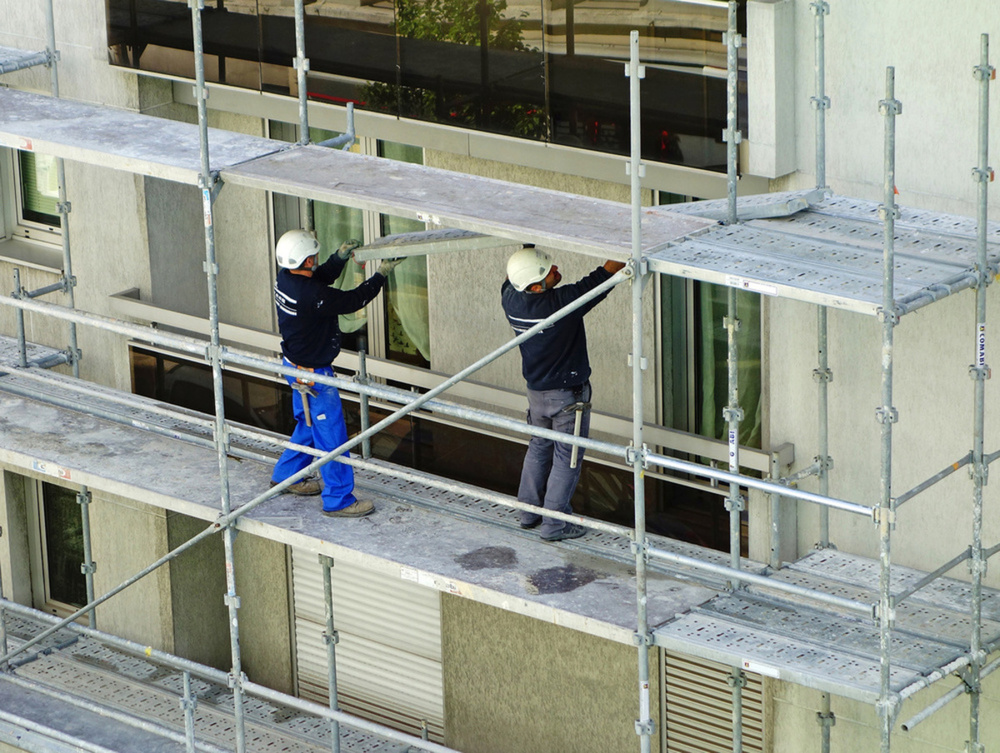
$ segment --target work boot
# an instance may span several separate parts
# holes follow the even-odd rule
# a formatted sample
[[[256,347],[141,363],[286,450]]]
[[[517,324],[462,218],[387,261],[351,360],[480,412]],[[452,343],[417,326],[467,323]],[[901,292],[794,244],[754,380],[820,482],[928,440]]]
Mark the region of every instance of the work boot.
[[[303,496],[314,496],[320,494],[322,490],[322,485],[318,478],[309,476],[287,487],[283,492]],[[272,488],[278,485],[278,482],[272,480],[270,484]]]
[[[343,517],[354,518],[367,516],[375,511],[375,506],[370,500],[358,500],[347,507],[335,510],[322,510],[323,515],[331,517]]]
[[[579,525],[571,523],[567,523],[563,529],[553,534],[540,536],[543,540],[553,542],[569,539],[573,539],[581,537],[587,533],[587,529]]]

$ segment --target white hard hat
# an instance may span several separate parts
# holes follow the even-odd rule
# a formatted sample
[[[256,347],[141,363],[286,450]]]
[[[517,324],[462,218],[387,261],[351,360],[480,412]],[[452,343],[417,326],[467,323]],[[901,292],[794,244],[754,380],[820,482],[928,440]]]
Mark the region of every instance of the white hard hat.
[[[546,253],[533,247],[525,247],[512,254],[507,263],[507,277],[516,290],[523,291],[533,284],[539,282],[545,278],[552,267],[552,258]]]
[[[304,230],[291,230],[286,232],[281,236],[276,245],[276,258],[279,266],[288,269],[297,269],[309,257],[319,252],[320,245],[317,239],[310,233]]]

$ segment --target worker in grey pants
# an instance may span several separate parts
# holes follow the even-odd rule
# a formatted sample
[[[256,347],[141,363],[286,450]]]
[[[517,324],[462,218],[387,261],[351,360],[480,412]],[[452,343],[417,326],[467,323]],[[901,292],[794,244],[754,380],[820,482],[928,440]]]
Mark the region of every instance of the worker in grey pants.
[[[537,333],[519,345],[529,401],[528,421],[530,425],[585,437],[589,432],[591,391],[589,379],[591,374],[583,317],[606,297],[606,292]],[[575,283],[560,286],[561,275],[548,254],[531,246],[513,253],[507,263],[507,279],[501,287],[502,307],[515,333],[526,331],[607,280],[624,266],[622,262],[608,261]],[[571,500],[580,476],[582,451],[566,443],[532,436],[523,464],[518,495],[519,501],[541,508],[571,514]],[[520,528],[531,529],[540,526],[540,537],[548,541],[576,538],[587,533],[582,526],[528,512],[521,512]]]

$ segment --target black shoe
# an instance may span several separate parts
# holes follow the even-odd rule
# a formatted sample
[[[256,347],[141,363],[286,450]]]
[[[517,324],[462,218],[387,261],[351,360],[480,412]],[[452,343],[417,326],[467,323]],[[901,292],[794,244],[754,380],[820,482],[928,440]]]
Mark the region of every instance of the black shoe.
[[[541,539],[552,542],[582,537],[587,533],[587,529],[579,525],[571,523],[567,523],[563,529],[553,534],[547,536],[542,534]]]
[[[541,522],[541,518],[537,518],[534,522],[526,523],[522,521],[519,523],[519,527],[524,530],[528,530],[533,529],[539,526]]]

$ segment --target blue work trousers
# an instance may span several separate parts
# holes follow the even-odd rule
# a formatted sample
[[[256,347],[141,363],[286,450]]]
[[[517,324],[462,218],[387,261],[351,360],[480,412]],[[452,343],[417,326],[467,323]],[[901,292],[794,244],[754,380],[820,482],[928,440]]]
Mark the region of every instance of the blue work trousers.
[[[300,391],[293,390],[293,410],[296,426],[290,439],[292,443],[328,452],[347,442],[347,433],[339,391],[332,386],[315,383],[311,387],[317,396],[308,398],[312,423],[311,427],[306,424]],[[323,482],[322,501],[324,511],[332,511],[347,507],[355,502],[353,467],[334,461],[330,461],[321,467],[320,471]],[[275,465],[271,479],[279,484],[317,459],[312,455],[289,448],[285,450]],[[312,373],[331,376],[335,373],[331,367],[318,368],[313,372],[304,372],[306,378]],[[294,386],[297,378],[285,376],[288,383]],[[295,366],[286,360],[285,365]]]
[[[572,513],[571,500],[580,476],[584,450],[579,448],[576,468],[570,468],[572,445],[532,436],[524,459],[517,499],[524,503],[564,513]],[[572,408],[578,402],[591,402],[591,388],[589,382],[579,389],[528,390],[529,407],[527,417],[530,426],[542,427],[570,434],[574,433],[576,413]],[[541,536],[550,536],[561,531],[566,524],[562,521],[544,517],[539,530]],[[589,436],[590,412],[587,408],[582,415],[580,436]],[[521,511],[521,524],[528,525],[535,523],[539,516],[532,513]]]

